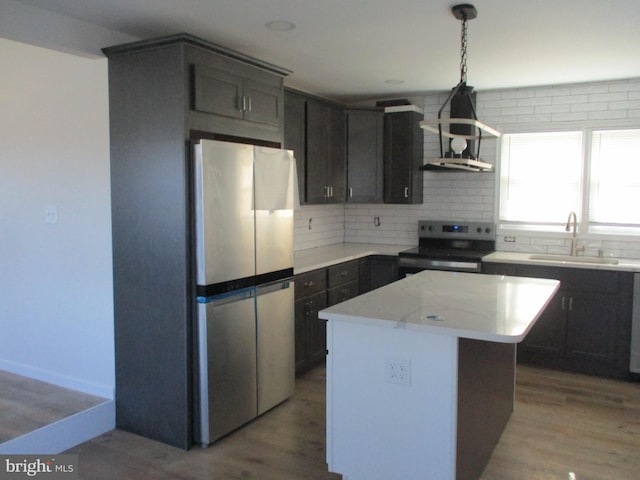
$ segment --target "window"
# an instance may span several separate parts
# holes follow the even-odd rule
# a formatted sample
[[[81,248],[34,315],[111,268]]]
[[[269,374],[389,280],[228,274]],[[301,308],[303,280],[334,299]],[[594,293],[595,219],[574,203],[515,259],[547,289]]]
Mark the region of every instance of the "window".
[[[521,229],[533,231],[563,231],[569,212],[575,211],[580,219],[588,219],[589,232],[612,233],[640,233],[640,212],[637,207],[640,203],[640,130],[586,130],[580,131],[545,132],[506,134],[502,136],[500,166],[499,221],[503,228]]]
[[[581,132],[554,132],[552,133],[533,133],[504,135],[501,148],[502,157],[500,173],[500,220],[509,222],[546,225],[565,223],[568,212],[579,208],[581,201],[582,159],[583,142]]]
[[[589,213],[589,222],[595,226],[604,225],[612,225],[624,227],[635,227],[640,226],[640,212],[638,208],[640,204],[640,130],[612,130],[610,131],[594,131],[592,135]]]

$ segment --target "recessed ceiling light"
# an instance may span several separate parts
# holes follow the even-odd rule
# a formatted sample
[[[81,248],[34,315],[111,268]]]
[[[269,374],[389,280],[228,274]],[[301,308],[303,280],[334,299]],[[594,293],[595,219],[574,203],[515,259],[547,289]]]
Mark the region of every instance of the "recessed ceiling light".
[[[265,24],[266,28],[275,31],[290,31],[296,28],[296,26],[293,22],[286,20],[272,20]]]
[[[389,79],[384,81],[384,83],[390,85],[399,85],[405,83],[405,81],[400,79]]]

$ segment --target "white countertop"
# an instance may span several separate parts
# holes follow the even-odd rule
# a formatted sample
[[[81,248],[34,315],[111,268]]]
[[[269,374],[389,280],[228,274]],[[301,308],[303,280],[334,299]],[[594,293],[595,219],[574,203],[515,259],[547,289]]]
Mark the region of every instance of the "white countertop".
[[[393,328],[403,328],[467,338],[506,343],[517,343],[523,339],[560,286],[556,280],[438,271],[424,271],[321,311],[318,316],[325,320],[358,323]]]
[[[634,259],[623,259],[625,258],[616,259],[618,264],[602,264],[585,262],[581,262],[581,256],[576,257],[578,261],[567,261],[560,259],[547,259],[543,260],[530,258],[540,254],[498,251],[490,254],[482,258],[482,262],[507,263],[512,263],[536,265],[554,266],[600,270],[626,271],[633,272],[640,272],[640,260]]]
[[[360,258],[371,255],[396,255],[401,251],[412,248],[416,245],[394,245],[378,244],[356,243],[340,243],[331,245],[296,251],[294,254],[294,274],[302,273],[316,269],[327,267],[339,263]]]

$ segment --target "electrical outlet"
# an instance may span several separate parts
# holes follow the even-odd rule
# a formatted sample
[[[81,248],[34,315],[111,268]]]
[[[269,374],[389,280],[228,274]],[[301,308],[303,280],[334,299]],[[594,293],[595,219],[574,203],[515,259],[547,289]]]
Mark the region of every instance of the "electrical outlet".
[[[409,359],[391,358],[387,358],[385,366],[385,378],[386,382],[407,386],[411,386],[411,362]]]
[[[54,224],[58,223],[58,216],[57,207],[54,205],[48,205],[46,206],[45,207],[45,222],[47,223]]]

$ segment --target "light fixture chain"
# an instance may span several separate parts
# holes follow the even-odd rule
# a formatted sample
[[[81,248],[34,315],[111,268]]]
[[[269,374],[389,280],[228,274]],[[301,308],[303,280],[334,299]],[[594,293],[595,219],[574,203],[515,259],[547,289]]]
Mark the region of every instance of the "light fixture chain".
[[[460,81],[466,83],[467,73],[467,64],[466,66],[467,58],[467,22],[466,18],[462,21],[461,38],[461,59],[460,68],[461,76]]]

